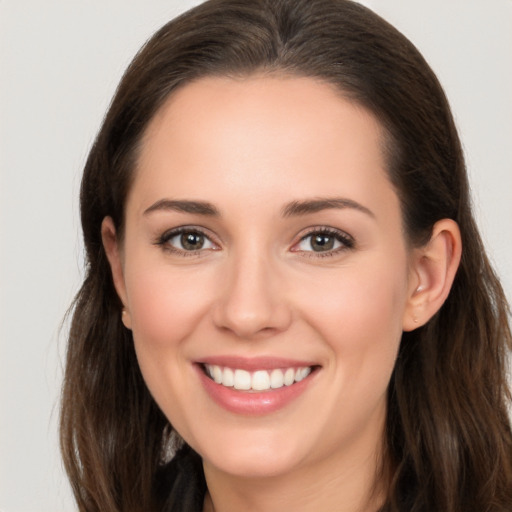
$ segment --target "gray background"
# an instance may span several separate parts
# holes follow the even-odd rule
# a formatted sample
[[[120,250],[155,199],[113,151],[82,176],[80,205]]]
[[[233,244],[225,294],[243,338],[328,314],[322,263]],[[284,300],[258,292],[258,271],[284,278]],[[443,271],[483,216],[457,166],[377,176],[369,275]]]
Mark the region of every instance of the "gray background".
[[[80,281],[82,255],[78,217],[77,198],[81,170],[89,147],[122,72],[140,45],[164,22],[197,2],[189,0],[0,0],[0,510],[7,512],[57,512],[74,509],[58,453],[57,434],[58,402],[66,328],[60,324]],[[478,219],[491,256],[503,280],[508,296],[512,298],[512,47],[512,0],[369,0],[364,2],[402,30],[422,51],[444,84],[455,114],[466,151]]]

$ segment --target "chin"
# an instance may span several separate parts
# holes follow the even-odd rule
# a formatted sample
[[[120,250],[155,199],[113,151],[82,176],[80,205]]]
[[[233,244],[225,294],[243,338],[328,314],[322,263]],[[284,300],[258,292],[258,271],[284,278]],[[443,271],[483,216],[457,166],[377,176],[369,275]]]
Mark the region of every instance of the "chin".
[[[235,436],[229,436],[225,443],[210,440],[206,442],[203,450],[201,446],[194,447],[202,457],[206,465],[214,467],[224,473],[243,478],[257,478],[274,477],[288,473],[300,466],[303,459],[303,455],[297,443],[283,443],[281,439],[275,439],[267,433],[263,441],[258,441],[252,436],[242,436],[238,439],[234,439]]]
[[[295,460],[287,460],[280,456],[275,455],[271,457],[261,457],[257,459],[242,457],[235,457],[227,459],[223,457],[219,460],[211,459],[203,459],[205,463],[210,465],[220,471],[233,477],[259,479],[283,476],[291,472],[299,466]]]

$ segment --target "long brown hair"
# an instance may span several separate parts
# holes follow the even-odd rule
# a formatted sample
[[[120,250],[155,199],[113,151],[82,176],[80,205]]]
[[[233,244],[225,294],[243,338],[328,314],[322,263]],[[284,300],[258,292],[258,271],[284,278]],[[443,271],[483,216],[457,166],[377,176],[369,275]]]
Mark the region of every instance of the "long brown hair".
[[[443,307],[424,327],[404,334],[388,394],[386,457],[392,474],[383,511],[494,512],[512,510],[512,437],[508,409],[511,398],[505,371],[512,344],[506,299],[487,258],[473,218],[463,154],[447,100],[436,77],[414,46],[399,32],[367,8],[347,0],[210,0],[165,25],[141,49],[124,75],[86,162],[81,189],[81,216],[86,252],[86,277],[74,303],[67,356],[61,418],[61,448],[80,511],[139,511],[155,509],[154,482],[162,462],[162,450],[173,430],[147,390],[138,367],[131,334],[121,323],[121,304],[115,292],[99,229],[104,216],[111,216],[122,235],[125,202],[145,127],[175,88],[208,75],[245,76],[257,72],[281,73],[318,78],[336,86],[342,94],[372,112],[387,132],[386,152],[389,175],[400,197],[406,235],[411,244],[420,245],[428,239],[435,221],[450,217],[460,225],[464,254],[452,290]]]

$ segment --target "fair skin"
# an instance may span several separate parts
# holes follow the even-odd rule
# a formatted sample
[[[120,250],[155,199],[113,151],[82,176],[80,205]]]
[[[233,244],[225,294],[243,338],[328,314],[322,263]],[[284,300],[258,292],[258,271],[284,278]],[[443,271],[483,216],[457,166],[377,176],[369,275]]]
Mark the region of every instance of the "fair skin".
[[[381,504],[384,484],[375,480],[381,452],[386,409],[386,392],[403,331],[423,325],[440,307],[448,294],[460,257],[460,236],[455,222],[442,220],[434,226],[431,242],[420,248],[410,248],[403,235],[399,199],[385,172],[381,128],[373,115],[344,99],[328,85],[306,78],[253,76],[245,79],[205,78],[179,89],[161,108],[146,131],[134,181],[127,200],[124,238],[120,241],[110,217],[103,220],[102,233],[116,288],[125,308],[123,323],[132,331],[140,368],[153,397],[181,436],[202,456],[208,489],[204,510],[265,512],[302,511],[373,512]],[[206,373],[240,369],[253,378],[257,371],[267,379],[266,389],[234,390],[226,380],[216,384]],[[292,374],[305,367],[307,375],[298,383],[283,385],[282,377],[290,366]],[[268,390],[268,381],[274,369],[279,383]]]

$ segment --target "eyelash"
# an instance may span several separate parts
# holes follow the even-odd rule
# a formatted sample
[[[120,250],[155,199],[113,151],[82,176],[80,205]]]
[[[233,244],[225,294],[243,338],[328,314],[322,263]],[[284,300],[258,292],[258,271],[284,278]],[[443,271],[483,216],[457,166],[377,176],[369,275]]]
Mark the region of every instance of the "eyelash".
[[[201,229],[193,226],[185,226],[183,227],[177,228],[164,232],[156,241],[154,245],[161,246],[163,250],[185,257],[193,256],[197,256],[201,254],[206,250],[218,250],[215,248],[203,248],[195,250],[190,250],[180,249],[168,243],[174,238],[184,234],[200,235],[207,241],[217,248],[217,244],[211,240],[211,236]]]
[[[340,243],[340,247],[325,251],[303,251],[299,249],[292,249],[293,252],[301,252],[303,257],[319,258],[335,256],[342,252],[355,248],[355,240],[348,234],[336,229],[320,226],[311,228],[308,233],[301,237],[300,241],[293,246],[296,247],[303,242],[316,235],[322,235],[334,238],[334,240]]]
[[[355,248],[355,240],[349,235],[339,230],[322,226],[310,228],[308,232],[300,238],[299,242],[295,243],[291,250],[292,252],[301,253],[302,257],[319,258],[335,256],[341,252]],[[194,256],[199,256],[207,250],[217,250],[218,246],[205,231],[200,228],[191,226],[186,226],[166,231],[156,240],[155,245],[162,247],[163,250],[185,257]],[[169,244],[170,240],[183,234],[200,235],[214,247],[203,248],[192,250],[181,249]],[[315,235],[323,235],[332,238],[341,245],[333,249],[321,251],[294,249],[298,246]]]

